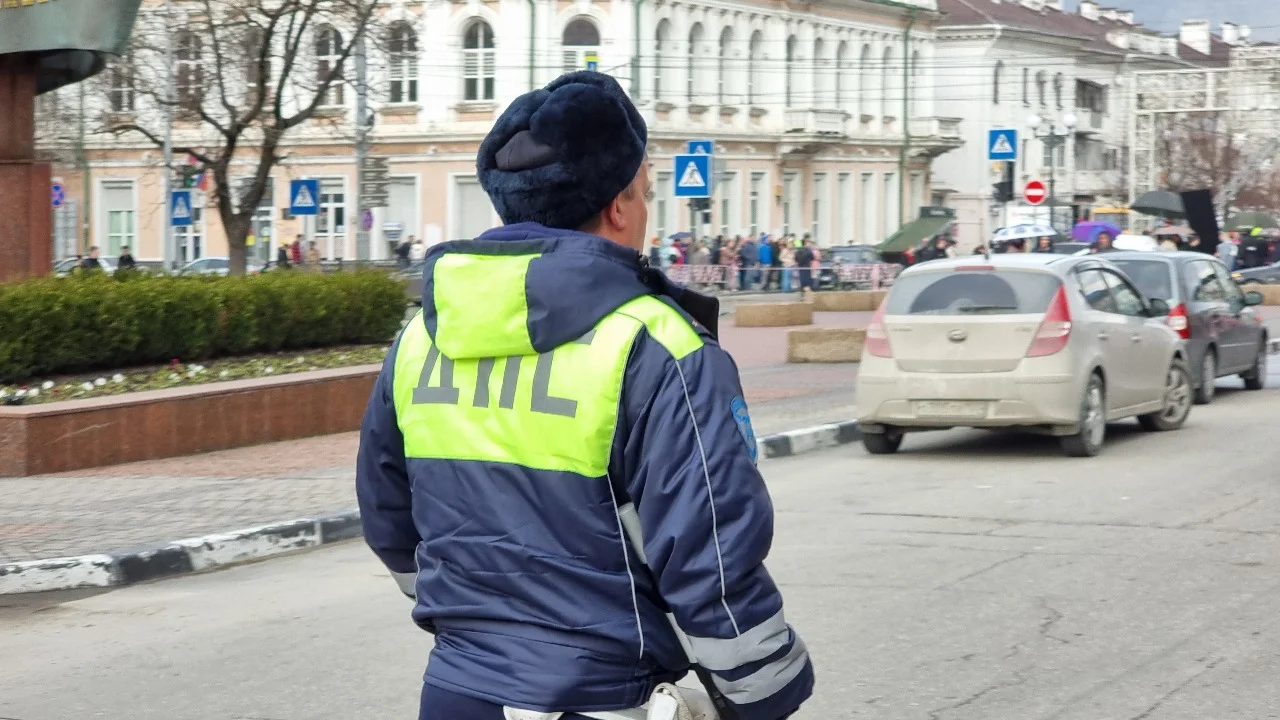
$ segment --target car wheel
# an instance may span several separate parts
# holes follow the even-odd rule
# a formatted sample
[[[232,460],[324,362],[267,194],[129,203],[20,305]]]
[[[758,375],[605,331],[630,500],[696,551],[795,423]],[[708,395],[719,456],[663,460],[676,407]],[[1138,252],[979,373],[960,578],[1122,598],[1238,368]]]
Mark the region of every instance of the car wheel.
[[[883,433],[863,433],[862,440],[864,447],[868,453],[876,455],[884,455],[896,453],[900,447],[904,436],[903,432],[899,430],[888,430]]]
[[[1195,389],[1194,400],[1195,404],[1205,405],[1212,401],[1216,392],[1216,357],[1213,348],[1207,348],[1201,365],[1199,386]]]
[[[1179,429],[1188,417],[1193,401],[1194,392],[1189,374],[1184,363],[1180,360],[1175,360],[1167,372],[1164,394],[1164,405],[1160,411],[1139,416],[1138,420],[1143,428],[1148,431],[1169,431]]]
[[[1060,444],[1065,454],[1072,457],[1093,457],[1099,453],[1105,439],[1106,425],[1106,416],[1105,389],[1101,378],[1094,373],[1088,380],[1081,404],[1077,434],[1060,437]]]
[[[1259,390],[1263,389],[1267,372],[1268,344],[1267,340],[1264,338],[1261,343],[1252,368],[1241,375],[1246,389],[1251,390]]]

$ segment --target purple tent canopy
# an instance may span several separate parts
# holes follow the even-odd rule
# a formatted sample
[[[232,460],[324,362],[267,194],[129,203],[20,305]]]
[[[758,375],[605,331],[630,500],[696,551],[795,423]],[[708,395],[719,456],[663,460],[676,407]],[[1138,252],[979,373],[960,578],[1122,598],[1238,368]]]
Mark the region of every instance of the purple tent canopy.
[[[1103,232],[1109,233],[1113,239],[1122,232],[1119,227],[1109,223],[1092,221],[1083,221],[1076,224],[1072,230],[1071,234],[1072,238],[1082,242],[1095,243],[1099,234]]]

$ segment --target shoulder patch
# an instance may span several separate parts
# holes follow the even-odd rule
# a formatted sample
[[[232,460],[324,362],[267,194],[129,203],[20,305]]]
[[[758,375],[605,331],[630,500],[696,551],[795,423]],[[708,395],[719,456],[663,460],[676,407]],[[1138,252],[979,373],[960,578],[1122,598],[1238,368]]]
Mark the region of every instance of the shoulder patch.
[[[754,432],[746,403],[741,396],[736,396],[731,402],[730,408],[735,422],[742,437],[748,447],[748,453],[753,464],[757,463],[758,451],[758,444]]]

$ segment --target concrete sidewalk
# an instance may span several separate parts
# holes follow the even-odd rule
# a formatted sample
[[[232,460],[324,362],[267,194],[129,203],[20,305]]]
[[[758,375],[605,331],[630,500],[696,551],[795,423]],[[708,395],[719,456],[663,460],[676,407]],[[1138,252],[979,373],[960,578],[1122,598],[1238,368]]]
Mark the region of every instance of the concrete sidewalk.
[[[189,456],[29,478],[0,478],[0,564],[122,550],[296,518],[317,517],[354,507],[353,479],[358,433],[348,433]],[[720,338],[738,362],[757,437],[851,418],[856,365],[784,365],[785,329],[735,328],[727,317]],[[851,314],[831,314],[823,323],[851,323],[858,319]]]

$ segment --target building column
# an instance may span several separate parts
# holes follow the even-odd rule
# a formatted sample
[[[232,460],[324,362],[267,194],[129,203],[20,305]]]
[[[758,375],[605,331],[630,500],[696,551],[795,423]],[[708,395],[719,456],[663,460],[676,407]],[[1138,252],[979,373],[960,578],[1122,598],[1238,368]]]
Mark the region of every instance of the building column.
[[[0,117],[0,198],[5,198],[0,204],[0,282],[19,280],[25,277],[48,274],[52,266],[52,214],[50,202],[51,169],[48,164],[36,162],[35,143],[35,105],[37,65],[21,54],[0,55]]]

